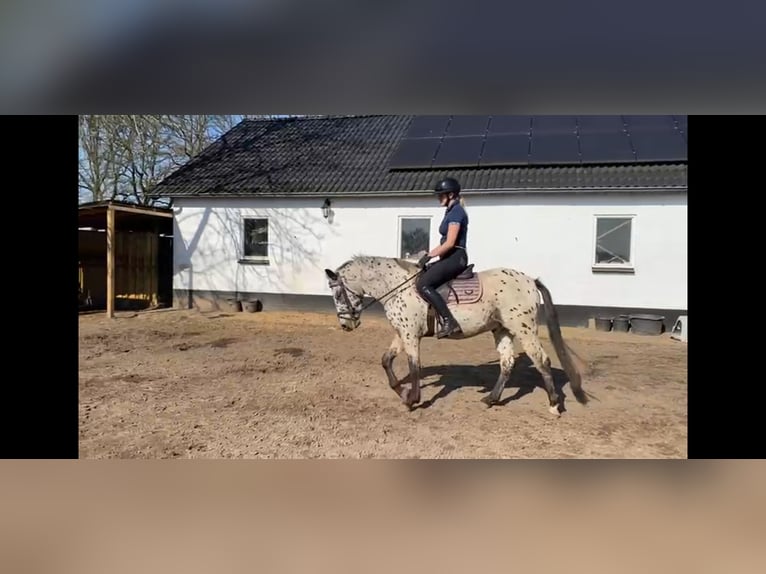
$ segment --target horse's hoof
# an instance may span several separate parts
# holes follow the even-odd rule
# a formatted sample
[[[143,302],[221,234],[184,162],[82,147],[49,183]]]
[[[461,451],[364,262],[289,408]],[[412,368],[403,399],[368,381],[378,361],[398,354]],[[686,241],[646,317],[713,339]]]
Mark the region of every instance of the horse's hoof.
[[[492,407],[494,405],[498,403],[489,396],[486,396],[481,399],[481,400],[487,407],[488,408]]]
[[[558,406],[549,406],[549,411],[550,413],[559,417],[561,416],[561,412],[559,410]]]
[[[415,407],[419,401],[412,400],[408,399],[407,399],[403,401],[405,405],[408,409],[410,411],[414,410]]]

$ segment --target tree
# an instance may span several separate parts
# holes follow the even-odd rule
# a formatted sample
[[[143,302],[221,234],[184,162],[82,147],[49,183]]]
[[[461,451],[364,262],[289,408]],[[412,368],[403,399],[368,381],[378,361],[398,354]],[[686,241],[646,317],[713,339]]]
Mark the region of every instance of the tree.
[[[80,115],[79,127],[80,145],[80,172],[79,195],[81,201],[121,200],[147,205],[155,204],[155,199],[148,194],[164,177],[196,156],[215,140],[242,120],[246,116],[228,115]]]
[[[108,116],[79,116],[79,136],[80,140],[79,169],[79,184],[81,200],[89,195],[93,201],[100,201],[111,197],[116,188],[119,170],[115,140],[108,130]]]

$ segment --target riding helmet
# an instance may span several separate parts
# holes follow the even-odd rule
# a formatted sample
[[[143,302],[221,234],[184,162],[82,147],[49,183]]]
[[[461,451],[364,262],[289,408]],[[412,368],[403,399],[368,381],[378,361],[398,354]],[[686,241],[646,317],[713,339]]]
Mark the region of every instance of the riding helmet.
[[[448,177],[443,179],[437,183],[434,189],[434,192],[439,194],[444,193],[452,193],[459,194],[461,189],[459,182],[456,179]]]

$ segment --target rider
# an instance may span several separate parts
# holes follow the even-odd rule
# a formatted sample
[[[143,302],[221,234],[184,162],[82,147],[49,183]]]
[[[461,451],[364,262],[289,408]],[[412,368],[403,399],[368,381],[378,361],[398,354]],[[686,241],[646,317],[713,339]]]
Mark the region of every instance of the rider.
[[[444,300],[437,291],[440,286],[455,278],[467,268],[468,258],[466,250],[468,219],[460,193],[461,188],[459,182],[453,178],[445,178],[438,182],[434,190],[438,197],[440,205],[446,207],[445,215],[439,229],[441,236],[440,244],[420,259],[417,265],[424,270],[417,279],[416,286],[421,296],[432,305],[441,318],[442,328],[436,335],[439,340],[461,330]],[[429,266],[427,264],[432,257],[439,257],[438,261]]]

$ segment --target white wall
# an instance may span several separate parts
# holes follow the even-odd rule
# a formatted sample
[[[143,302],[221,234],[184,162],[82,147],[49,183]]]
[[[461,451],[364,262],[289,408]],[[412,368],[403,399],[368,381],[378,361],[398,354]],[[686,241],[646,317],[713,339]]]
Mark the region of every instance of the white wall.
[[[465,196],[469,215],[469,257],[478,269],[507,265],[543,279],[551,290],[556,304],[671,309],[687,309],[687,219],[686,194],[561,194]],[[333,198],[331,223],[323,218],[321,208],[324,197],[310,198],[221,199],[213,201],[195,198],[175,200],[174,289],[328,295],[323,268],[335,268],[355,254],[399,256],[399,216],[431,216],[432,246],[439,242],[438,227],[444,210],[431,198]],[[592,272],[595,227],[594,216],[628,214],[635,216],[632,248],[635,274],[608,274]],[[243,265],[236,262],[241,251],[242,216],[269,217],[270,265]]]

